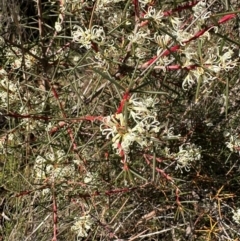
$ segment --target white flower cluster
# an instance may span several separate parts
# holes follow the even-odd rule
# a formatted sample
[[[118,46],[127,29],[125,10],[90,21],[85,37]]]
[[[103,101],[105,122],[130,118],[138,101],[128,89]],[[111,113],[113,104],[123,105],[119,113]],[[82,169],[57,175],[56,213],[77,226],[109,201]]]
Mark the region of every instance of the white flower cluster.
[[[78,218],[75,218],[76,221],[75,222],[71,228],[71,230],[75,232],[77,235],[77,240],[78,240],[83,237],[87,237],[88,234],[87,233],[91,228],[93,224],[93,220],[91,219],[90,215],[86,215]]]
[[[61,32],[62,30],[62,26],[61,22],[57,21],[55,23],[55,28],[56,32]]]
[[[199,57],[199,53],[196,49],[196,44],[194,41],[188,42],[189,39],[193,37],[202,30],[202,24],[204,24],[205,20],[209,18],[211,13],[207,8],[206,1],[199,1],[193,8],[195,20],[191,24],[186,26],[183,19],[175,17],[171,18],[172,27],[169,29],[176,38],[177,41],[182,45],[180,50],[181,54],[182,68],[189,68],[188,73],[184,79],[182,83],[182,87],[186,90],[190,88],[195,84],[200,82],[204,85],[215,79],[215,74],[221,71],[227,71],[237,66],[237,61],[233,59],[234,52],[232,47],[221,47],[221,42],[217,43],[213,46],[205,46],[203,43],[210,40],[211,36],[209,31],[212,29],[217,33],[217,27],[210,28],[203,34],[199,38],[204,46],[201,49],[202,53]],[[170,36],[165,40],[155,35],[155,41],[159,44],[160,42],[160,47],[158,50],[158,55],[165,49],[164,44],[170,41]],[[166,61],[157,63],[163,65],[165,62],[165,66],[166,66],[173,61]],[[199,58],[202,61],[198,61]]]
[[[183,167],[186,171],[190,171],[189,170],[193,161],[200,160],[201,158],[200,148],[196,147],[194,144],[186,143],[179,146],[179,152],[177,153],[170,153],[169,148],[165,148],[166,156],[172,159],[175,159],[177,163],[176,167],[176,171],[178,169],[180,169],[182,173],[182,169]]]
[[[66,155],[64,151],[63,150],[59,150],[55,152],[56,153],[50,152],[46,153],[45,157],[38,155],[35,161],[34,167],[33,168],[34,172],[33,173],[33,177],[37,180],[45,180],[47,177],[50,181],[51,180],[62,178],[70,177],[74,174],[75,170],[75,169],[74,165],[65,165],[62,163],[65,159]]]
[[[230,135],[229,139],[229,142],[226,142],[226,146],[233,152],[237,152],[236,153],[238,152],[240,155],[240,137],[239,139],[238,135],[231,135],[228,133],[229,137]]]
[[[203,20],[204,22],[204,20],[209,18],[211,13],[209,10],[208,12],[207,5],[206,1],[199,1],[192,9],[194,12],[194,17],[199,20]]]
[[[156,31],[152,37],[148,28],[141,29],[136,33],[128,35],[128,40],[136,45],[135,52],[135,56],[139,58],[142,61],[146,55],[142,54],[144,49],[145,39],[153,40],[158,45],[157,52],[158,59],[155,63],[157,68],[165,70],[167,66],[176,64],[176,56],[172,55],[161,55],[170,48],[177,39],[181,46],[177,53],[181,61],[181,68],[186,68],[188,72],[182,83],[182,87],[186,90],[193,87],[198,82],[204,89],[213,80],[217,78],[216,75],[221,71],[227,71],[232,69],[237,66],[237,60],[233,60],[234,52],[234,47],[230,46],[221,46],[221,42],[217,42],[214,46],[205,44],[209,42],[211,35],[210,29],[217,33],[219,27],[215,26],[207,29],[201,33],[203,29],[203,24],[209,25],[206,21],[210,18],[211,13],[208,9],[207,1],[203,0],[197,3],[192,9],[194,18],[191,24],[186,24],[186,19],[173,16],[169,17],[165,16],[164,12],[152,6],[149,6],[144,18],[152,22],[159,27],[164,27],[170,34],[163,34]],[[196,46],[198,46],[194,40],[190,41],[192,37],[199,39],[201,42],[200,52]],[[147,0],[138,1],[143,7],[150,2]],[[168,19],[169,24],[165,24]],[[139,48],[143,49],[141,52]]]
[[[103,13],[109,10],[108,6],[115,4],[113,3],[117,3],[125,0],[98,0],[96,3],[96,12],[100,12]]]
[[[194,20],[190,25],[186,24],[184,18],[172,17],[171,21],[172,25],[172,29],[169,29],[173,32],[172,33],[176,38],[183,47],[185,44],[184,42],[189,40],[191,38],[198,32],[202,29],[201,25],[205,23],[205,19],[206,21],[210,16],[211,12],[209,11],[208,10],[207,5],[205,1],[200,1],[191,9],[193,10],[195,19]],[[209,40],[210,36],[210,35],[208,31],[202,35],[201,37],[200,35],[200,39],[203,38],[207,37]]]
[[[0,104],[1,108],[3,107],[7,107],[8,104],[11,103],[17,99],[18,89],[18,88],[17,84],[13,83],[13,81],[9,81],[8,76],[8,75],[5,69],[1,68],[3,69],[0,69]]]
[[[108,62],[103,58],[105,57],[101,55],[99,51],[98,53],[95,54],[94,59],[93,59],[89,57],[88,60],[89,58],[92,62],[92,65],[97,68],[101,68],[104,71],[108,70],[109,66]]]
[[[165,25],[162,22],[162,21],[164,15],[162,11],[161,10],[157,11],[156,9],[151,6],[148,9],[147,13],[145,14],[144,18],[145,18],[149,19],[147,18],[153,19],[156,23],[160,25]]]
[[[82,27],[75,25],[72,32],[73,41],[80,44],[81,47],[84,47],[90,50],[92,42],[94,42],[100,45],[104,44],[105,42],[105,33],[102,27],[100,26],[95,25],[90,29],[86,29],[85,27],[85,31]]]
[[[183,81],[182,85],[183,89],[187,89],[192,87],[193,85],[194,84],[201,80],[203,84],[208,83],[216,78],[213,74],[218,73],[223,70],[228,71],[233,68],[237,66],[237,61],[232,59],[234,53],[232,49],[225,47],[222,50],[220,54],[219,48],[221,48],[217,45],[211,48],[207,49],[204,50],[206,50],[206,54],[203,59],[204,66],[205,68],[199,66],[199,67],[192,69],[189,70],[188,74]],[[191,44],[190,44],[181,52],[185,54],[185,56],[184,63],[182,67],[186,67],[191,65],[195,65],[194,60],[198,58],[197,53],[194,49],[193,45]]]
[[[147,39],[147,37],[149,34],[145,32],[140,30],[141,31],[139,31],[136,33],[132,33],[128,36],[128,40],[132,43],[138,43],[136,44],[140,45],[144,44]]]
[[[151,0],[139,0],[139,4],[140,3],[142,8],[143,8],[148,4],[149,4],[153,1]]]
[[[16,47],[13,47],[7,51],[6,56],[8,59],[8,64],[10,64],[13,69],[18,69],[22,67],[23,65],[28,69],[32,68],[35,63],[37,62],[35,57],[33,56],[38,56],[38,51],[37,47],[35,47],[30,50],[31,54],[27,53],[23,54],[25,55],[23,57],[22,50]]]
[[[240,209],[235,210],[237,211],[233,211],[233,219],[236,223],[240,224]]]
[[[14,141],[14,136],[11,132],[10,134],[0,137],[0,154],[7,154],[12,153],[12,149],[10,147],[9,141],[10,143],[13,139]]]
[[[122,113],[108,116],[104,118],[104,123],[99,127],[103,135],[106,135],[107,139],[111,138],[113,143],[112,145],[119,155],[127,155],[130,151],[130,146],[135,142],[139,144],[141,148],[150,146],[152,142],[151,138],[153,133],[158,133],[161,127],[159,122],[156,118],[156,105],[158,101],[150,97],[145,99],[138,98],[134,93],[127,103],[127,107],[128,117]]]

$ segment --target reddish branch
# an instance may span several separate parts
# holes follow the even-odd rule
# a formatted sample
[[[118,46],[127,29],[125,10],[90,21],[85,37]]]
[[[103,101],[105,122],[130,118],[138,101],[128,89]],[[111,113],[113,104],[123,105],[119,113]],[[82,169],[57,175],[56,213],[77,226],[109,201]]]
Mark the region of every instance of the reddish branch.
[[[170,176],[167,174],[161,169],[157,167],[154,169],[159,173],[165,178],[169,181],[173,183],[174,181],[171,176]],[[146,161],[148,165],[152,166],[152,165],[149,159],[151,159],[152,161],[153,157],[153,156],[148,155],[144,154],[144,156],[143,154],[144,158]],[[155,159],[159,162],[161,162],[163,161],[159,158],[157,158]]]
[[[186,44],[198,38],[204,34],[204,33],[217,26],[217,24],[213,24],[207,27],[206,27],[198,32],[191,38],[185,41],[183,41],[183,44]],[[181,46],[180,45],[176,45],[172,47],[168,50],[165,50],[161,55],[161,57],[166,56],[173,52],[175,52],[179,50]],[[229,14],[221,18],[218,22],[219,25],[224,23],[236,17],[236,14]],[[153,57],[145,63],[140,66],[140,68],[146,68],[155,62],[158,57],[159,59],[159,56],[155,56]],[[191,68],[193,67],[192,65]]]
[[[146,184],[144,184],[144,185],[132,187],[131,188],[113,189],[103,192],[96,191],[92,193],[79,193],[77,196],[81,198],[90,198],[96,196],[105,196],[103,195],[111,196],[116,194],[129,192],[142,188],[146,186]],[[32,190],[26,190],[19,193],[15,195],[15,197],[19,197],[23,196],[28,195],[38,190],[44,189],[50,185],[45,185],[40,188]],[[53,202],[54,224],[57,224],[57,207],[56,198],[54,194],[53,195]],[[81,186],[83,185],[87,185],[85,184],[81,184]]]
[[[138,18],[139,18],[139,1],[137,0],[133,0],[134,8],[135,12],[135,16]]]
[[[126,91],[124,94],[119,106],[116,112],[118,114],[123,112],[125,103],[130,99],[130,95],[129,91]]]
[[[169,16],[173,14],[175,12],[180,12],[186,9],[187,9],[191,8],[196,5],[199,1],[194,1],[189,3],[188,3],[182,6],[178,7],[174,9],[163,12],[164,17],[165,16]],[[149,21],[147,20],[143,21],[142,21],[140,25],[142,27],[148,24]],[[147,13],[143,13],[141,14],[144,19],[144,15]]]

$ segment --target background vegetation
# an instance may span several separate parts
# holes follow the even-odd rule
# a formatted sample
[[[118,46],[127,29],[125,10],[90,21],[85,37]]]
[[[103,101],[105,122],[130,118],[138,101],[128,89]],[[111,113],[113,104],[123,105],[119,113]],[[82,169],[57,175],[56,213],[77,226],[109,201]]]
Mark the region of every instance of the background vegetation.
[[[238,194],[240,190],[239,157],[240,150],[239,125],[239,89],[239,48],[240,44],[239,5],[235,0],[208,1],[106,0],[87,1],[81,0],[7,0],[2,0],[0,15],[0,65],[0,196],[1,218],[0,234],[1,240],[176,240],[239,240],[240,200]]]

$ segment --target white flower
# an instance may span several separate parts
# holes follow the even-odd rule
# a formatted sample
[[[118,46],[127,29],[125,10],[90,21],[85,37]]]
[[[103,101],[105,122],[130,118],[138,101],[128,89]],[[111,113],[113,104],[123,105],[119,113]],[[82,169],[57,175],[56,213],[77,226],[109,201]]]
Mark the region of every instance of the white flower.
[[[123,114],[121,113],[119,114],[113,115],[105,117],[104,119],[104,123],[100,126],[100,130],[101,130],[103,135],[106,135],[106,138],[109,139],[111,135],[113,138],[115,135],[120,133],[125,132],[125,126],[126,126]]]
[[[179,151],[177,154],[173,154],[173,155],[176,159],[177,160],[177,164],[176,169],[180,169],[182,172],[182,168],[185,168],[186,171],[189,171],[190,166],[191,168],[191,163],[196,160],[200,160],[201,156],[200,151],[199,147],[198,149],[194,144],[192,144],[186,143],[188,144],[184,144],[179,147]]]
[[[34,172],[33,177],[38,180],[42,180],[46,179],[46,173],[45,169],[46,165],[46,159],[42,158],[44,157],[38,156],[37,157],[33,168]],[[52,168],[52,165],[51,166]]]
[[[142,147],[147,146],[146,136],[154,132],[158,132],[160,128],[160,123],[156,120],[154,116],[147,116],[140,121],[138,121],[136,125],[132,128],[128,127],[127,129],[123,113],[106,117],[103,124],[100,127],[100,131],[101,129],[103,136],[104,134],[108,138],[112,137],[113,147],[117,152],[118,154],[122,155],[122,150],[126,156],[130,151],[130,147],[135,141]]]
[[[0,77],[2,77],[0,84],[0,86],[7,92],[11,92],[9,93],[13,92],[13,93],[17,91],[18,87],[14,83],[13,81],[9,81],[8,76],[4,74],[0,74]]]
[[[193,14],[195,18],[200,20],[204,20],[210,17],[211,12],[207,10],[206,3],[205,1],[199,1],[192,9],[194,12],[194,14]]]
[[[54,178],[62,178],[60,177],[67,178],[72,177],[74,175],[75,169],[74,165],[68,164],[70,165],[62,166],[58,167],[53,170],[52,176],[54,176]]]
[[[240,224],[240,209],[235,210],[237,211],[233,211],[233,219],[236,223]]]
[[[200,67],[196,67],[198,68],[191,70],[190,69],[188,74],[185,78],[182,84],[182,88],[185,90],[187,90],[187,89],[192,87],[194,84],[198,82],[200,77],[203,76],[204,72],[204,69]]]
[[[7,74],[6,76],[4,71],[3,70],[1,74],[0,72],[0,79],[1,77],[0,86],[0,99],[1,105],[2,107],[6,107],[9,103],[12,103],[12,101],[16,101],[16,100],[18,97],[18,86],[14,82],[9,80]]]
[[[2,48],[5,44],[5,41],[3,37],[0,37],[0,45]]]
[[[162,23],[162,19],[164,16],[163,11],[159,10],[160,11],[156,11],[156,9],[151,6],[148,8],[148,12],[145,14],[144,18],[150,18],[154,20],[157,24],[160,24],[165,25]]]
[[[80,56],[75,55],[73,58],[74,63],[75,62],[78,62],[80,60]]]
[[[226,142],[227,147],[233,152],[239,152],[240,155],[240,137],[239,139],[237,135],[231,135],[230,138],[229,142]]]
[[[215,73],[219,73],[221,71],[221,67],[215,62],[215,63],[210,59],[209,59],[205,61],[205,64],[209,70],[215,72]]]
[[[137,123],[145,117],[148,116],[156,116],[157,109],[156,106],[158,103],[158,99],[154,99],[150,97],[144,99],[142,98],[137,97],[134,93],[129,100],[128,103],[127,107],[129,112],[129,114],[135,121]]]
[[[159,123],[156,118],[157,114],[156,113],[157,110],[156,105],[158,103],[158,99],[149,97],[144,99],[136,96],[136,94],[133,94],[126,104],[128,113],[128,120],[126,118],[122,113],[109,116],[104,118],[103,123],[100,127],[103,135],[106,135],[106,138],[112,140],[112,146],[120,156],[125,155],[126,159],[130,149],[131,145],[135,142],[139,144],[141,148],[145,147],[149,147],[152,143],[151,138],[153,133],[158,133],[161,127]],[[129,119],[129,123],[125,123],[128,121]]]
[[[88,184],[92,182],[94,179],[94,177],[92,173],[91,172],[87,172],[84,178],[84,183]]]
[[[75,174],[75,168],[74,164],[69,164],[67,165],[63,163],[65,159],[64,158],[66,155],[64,151],[62,150],[58,150],[54,153],[50,152],[46,153],[44,157],[38,155],[35,161],[34,167],[33,168],[34,172],[33,173],[33,177],[37,180],[44,180],[47,178],[50,180],[65,178],[70,177]]]
[[[45,188],[41,191],[42,195],[44,195],[45,196],[51,193],[51,189],[49,188]]]
[[[192,34],[187,31],[183,29],[184,24],[182,19],[180,18],[174,17],[169,20],[171,21],[173,30],[172,31],[171,29],[172,33],[180,43],[182,45],[186,45],[183,42],[191,38],[192,36],[193,38],[193,34]]]
[[[126,125],[124,117],[122,113],[114,115],[108,116],[104,119],[104,123],[100,126],[100,130],[101,130],[103,135],[106,135],[107,140],[108,139],[112,136],[113,148],[116,149],[119,155],[122,149],[126,155],[129,151],[129,147],[133,141],[133,137],[131,133],[130,132],[129,133],[130,129],[125,127],[128,125]]]
[[[11,65],[12,68],[15,69],[19,69],[20,68],[22,63],[21,59],[18,58],[14,60],[14,61]]]
[[[156,32],[154,35],[154,39],[157,44],[158,44],[160,48],[166,48],[166,47],[169,43],[172,38],[168,35],[167,34],[163,35],[158,35]]]
[[[146,133],[144,134],[149,133],[154,133],[152,132],[156,133],[159,132],[160,128],[160,124],[156,119],[154,116],[149,116],[145,117],[142,121],[138,122],[138,123],[133,129],[133,131],[139,131],[137,132],[141,134]]]
[[[88,49],[92,48],[91,47],[91,43],[92,35],[90,30],[88,29],[83,30],[82,28],[78,26],[74,26],[73,30],[74,29],[76,29],[76,30],[72,32],[73,40],[75,42],[77,42],[81,44],[81,47],[86,47]]]
[[[118,58],[120,54],[118,49],[114,46],[113,45],[109,45],[108,48],[104,49],[104,57],[107,58],[111,58],[116,59]]]
[[[54,153],[52,152],[48,152],[46,155],[46,159],[53,162],[56,161],[61,161],[63,158],[65,154],[63,150],[58,150]]]
[[[146,56],[146,52],[142,51],[144,50],[140,48],[136,48],[135,52],[135,56],[140,59],[144,59]]]
[[[6,78],[7,77],[7,73],[5,69],[1,68],[0,71],[0,77],[3,78],[3,77]]]
[[[90,58],[93,62],[93,65],[96,67],[101,68],[106,71],[107,69],[108,71],[109,65],[107,61],[106,61],[100,53],[99,51],[98,53],[96,53],[94,57],[95,59],[96,60],[92,60],[90,57],[89,60]]]
[[[14,135],[11,133],[6,135],[5,135],[1,137],[0,138],[0,153],[5,154],[7,154],[12,153],[12,149],[10,148],[9,141],[12,141],[14,139]]]
[[[139,4],[140,3],[142,8],[143,8],[148,4],[149,4],[153,1],[151,0],[139,0]]]
[[[175,59],[174,56],[170,55],[165,56],[161,56],[164,51],[164,49],[160,47],[157,50],[157,56],[160,56],[157,62],[156,61],[156,65],[165,66],[165,67],[173,62],[174,62]]]
[[[195,83],[196,81],[194,76],[193,71],[189,71],[188,75],[184,78],[184,80],[182,84],[182,88],[185,90],[188,90],[189,88],[193,88],[192,87]]]
[[[105,41],[105,33],[102,27],[96,25],[91,28],[92,29],[86,29],[85,27],[85,31],[82,27],[76,25],[72,28],[74,29],[72,32],[73,41],[76,42],[80,43],[80,46],[89,49],[91,48],[91,41],[98,43],[100,45],[104,43]]]
[[[62,30],[62,26],[60,22],[58,21],[56,21],[55,24],[55,28],[56,32],[61,32]]]
[[[109,23],[110,21],[113,26],[118,26],[121,22],[121,15],[120,14],[122,13],[118,12],[113,12],[112,14],[108,19]]]
[[[88,234],[87,233],[91,228],[92,224],[93,226],[93,221],[90,216],[91,215],[87,215],[77,218],[75,218],[76,221],[71,228],[71,230],[75,232],[77,235],[77,239],[81,238],[82,237],[87,237]]]
[[[182,28],[183,22],[183,20],[181,18],[173,17],[170,19],[170,21],[172,24],[173,29],[176,31],[177,31]]]
[[[190,32],[183,30],[185,29],[180,29],[178,30],[174,33],[176,37],[176,40],[180,42],[179,43],[183,46],[186,44],[184,42],[188,40],[194,36],[193,34],[189,33]]]
[[[124,134],[123,136],[119,135],[119,134],[115,136],[112,140],[113,144],[112,145],[114,149],[116,149],[117,154],[122,155],[121,152],[123,151],[125,156],[126,155],[130,152],[130,145],[132,144],[133,140],[132,136],[128,133]]]
[[[135,34],[131,34],[128,36],[128,40],[129,39],[131,43],[143,44],[147,38],[148,34],[143,32],[144,31],[140,31]]]
[[[228,70],[234,68],[236,66],[237,62],[232,60],[231,59],[234,53],[233,50],[227,48],[227,47],[224,49],[228,49],[227,50],[223,55],[219,55],[219,67],[221,67],[221,69]]]
[[[164,136],[164,139],[169,140],[179,139],[181,136],[180,134],[176,135],[175,135],[173,131],[175,129],[172,127],[167,129],[164,131],[165,136],[164,134],[163,138]]]

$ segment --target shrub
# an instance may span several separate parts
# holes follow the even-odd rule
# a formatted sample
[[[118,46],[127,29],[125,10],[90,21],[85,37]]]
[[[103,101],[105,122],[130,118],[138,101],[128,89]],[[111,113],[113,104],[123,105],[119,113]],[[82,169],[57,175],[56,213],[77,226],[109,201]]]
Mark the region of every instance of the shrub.
[[[1,138],[0,146],[2,202],[2,239],[7,240],[177,240],[236,240],[239,235],[239,203],[237,196],[239,186],[238,161],[240,144],[238,122],[239,59],[238,8],[236,1],[232,1],[230,5],[216,1],[167,1],[135,0],[131,1],[113,0],[86,1],[82,0],[37,1],[2,1],[1,23],[0,116]]]

